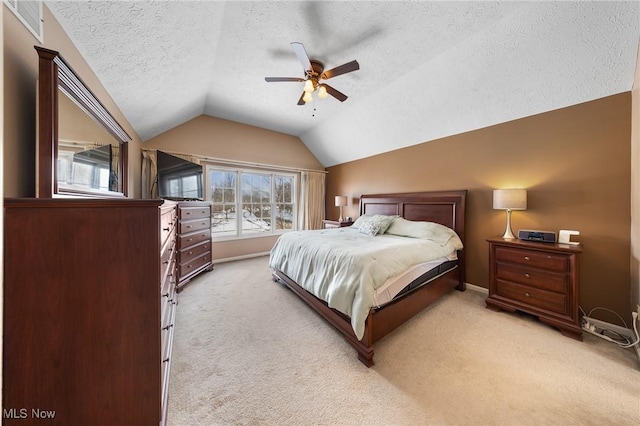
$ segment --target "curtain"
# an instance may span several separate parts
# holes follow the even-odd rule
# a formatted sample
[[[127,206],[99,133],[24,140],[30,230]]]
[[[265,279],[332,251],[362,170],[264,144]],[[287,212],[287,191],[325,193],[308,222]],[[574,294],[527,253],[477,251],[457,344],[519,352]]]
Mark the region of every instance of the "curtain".
[[[157,198],[157,161],[156,150],[147,150],[143,149],[142,154],[141,188],[141,196],[145,199],[150,199]]]
[[[303,171],[301,178],[301,200],[300,204],[301,218],[301,229],[321,229],[324,217],[325,203],[325,173],[321,172]]]

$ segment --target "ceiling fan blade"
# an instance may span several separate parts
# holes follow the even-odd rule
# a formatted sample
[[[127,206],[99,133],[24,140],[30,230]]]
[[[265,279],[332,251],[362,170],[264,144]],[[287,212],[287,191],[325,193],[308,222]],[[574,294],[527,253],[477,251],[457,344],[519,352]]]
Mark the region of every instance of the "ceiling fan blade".
[[[297,104],[298,105],[304,106],[306,104],[304,100],[303,101],[303,97],[304,97],[306,92],[303,91],[303,92]]]
[[[302,65],[306,74],[307,71],[312,71],[312,68],[310,60],[302,43],[298,42],[292,42],[291,45],[295,53]]]
[[[332,87],[326,84],[322,84],[326,89],[329,94],[340,101],[343,102],[349,97]]]
[[[320,78],[327,79],[340,75],[350,72],[355,71],[359,69],[359,63],[355,60],[344,64],[327,71],[323,72]]]
[[[295,77],[265,77],[265,81],[270,82],[300,82],[305,81],[304,79]]]

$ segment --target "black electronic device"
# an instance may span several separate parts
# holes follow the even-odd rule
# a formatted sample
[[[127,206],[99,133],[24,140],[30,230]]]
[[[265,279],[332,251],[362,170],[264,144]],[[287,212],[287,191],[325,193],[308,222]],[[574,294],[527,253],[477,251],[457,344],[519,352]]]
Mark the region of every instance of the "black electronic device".
[[[531,230],[518,230],[518,238],[522,240],[543,242],[554,243],[557,241],[557,234],[551,231]]]
[[[157,153],[157,171],[158,197],[173,200],[203,200],[203,166],[166,153],[158,150]]]

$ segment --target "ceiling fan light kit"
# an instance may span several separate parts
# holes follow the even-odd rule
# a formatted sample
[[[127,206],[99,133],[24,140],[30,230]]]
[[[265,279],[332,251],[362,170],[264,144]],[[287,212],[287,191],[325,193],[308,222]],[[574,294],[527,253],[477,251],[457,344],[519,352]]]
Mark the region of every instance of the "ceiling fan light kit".
[[[355,60],[344,64],[324,72],[324,64],[320,61],[309,59],[302,43],[294,42],[290,44],[303,67],[305,74],[305,78],[287,77],[266,77],[264,81],[271,82],[304,82],[303,92],[298,102],[298,105],[304,105],[314,100],[312,93],[317,92],[318,99],[325,99],[330,95],[342,102],[343,102],[349,97],[325,83],[320,83],[320,80],[324,80],[354,71],[359,70],[359,63]]]

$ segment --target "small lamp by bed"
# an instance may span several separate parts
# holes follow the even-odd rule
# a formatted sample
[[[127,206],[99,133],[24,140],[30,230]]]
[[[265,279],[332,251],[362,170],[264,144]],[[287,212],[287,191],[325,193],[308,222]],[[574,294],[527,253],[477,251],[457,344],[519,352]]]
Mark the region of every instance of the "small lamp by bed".
[[[343,221],[343,214],[342,216],[343,210],[342,212],[343,206],[347,206],[347,196],[335,196],[335,206],[339,206],[340,208],[340,215],[338,221],[341,222]]]
[[[502,210],[506,210],[507,217],[506,228],[502,238],[507,239],[514,239],[516,238],[511,229],[511,210],[527,210],[527,191],[524,189],[498,189],[493,191],[493,209]]]

